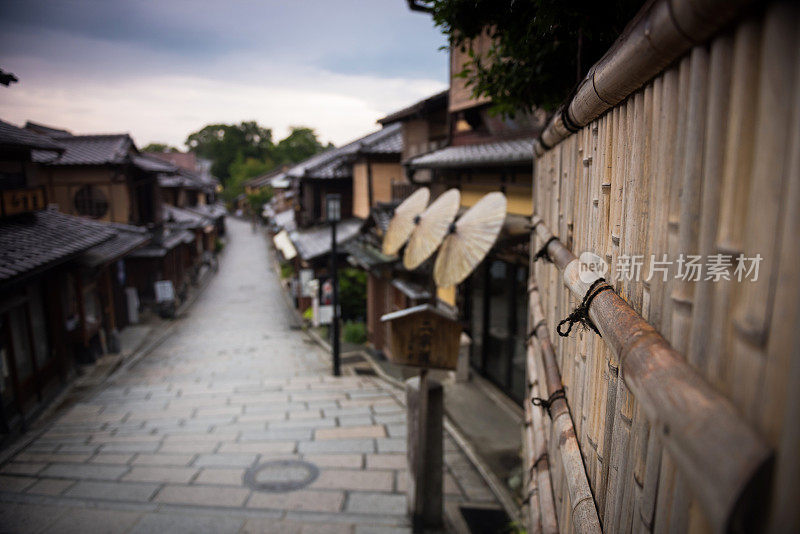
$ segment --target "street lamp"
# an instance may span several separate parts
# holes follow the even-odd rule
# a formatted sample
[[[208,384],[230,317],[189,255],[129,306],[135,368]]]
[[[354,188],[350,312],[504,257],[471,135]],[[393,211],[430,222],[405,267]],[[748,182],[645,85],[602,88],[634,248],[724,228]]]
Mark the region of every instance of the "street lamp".
[[[341,220],[341,194],[326,194],[326,216],[327,222],[331,223],[331,272],[333,287],[333,295],[332,304],[333,308],[332,321],[332,342],[333,364],[333,376],[341,376],[340,363],[340,353],[338,295],[337,249],[336,234],[337,222]]]

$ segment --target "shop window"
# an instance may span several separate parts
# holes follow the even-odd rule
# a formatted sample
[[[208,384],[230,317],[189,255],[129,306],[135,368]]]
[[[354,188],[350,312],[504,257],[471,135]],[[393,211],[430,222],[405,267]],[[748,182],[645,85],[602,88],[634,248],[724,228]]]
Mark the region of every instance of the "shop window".
[[[74,206],[78,214],[95,218],[101,218],[107,214],[109,207],[108,199],[104,192],[98,187],[88,185],[81,188],[75,193],[74,200]]]

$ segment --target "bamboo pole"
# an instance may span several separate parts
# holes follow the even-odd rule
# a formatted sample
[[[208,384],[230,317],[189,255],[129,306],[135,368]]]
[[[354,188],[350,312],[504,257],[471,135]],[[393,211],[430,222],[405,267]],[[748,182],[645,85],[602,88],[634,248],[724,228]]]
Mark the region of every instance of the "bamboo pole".
[[[536,493],[529,495],[529,500],[536,500],[535,506],[539,512],[538,520],[542,534],[553,534],[559,532],[552,483],[544,417],[538,410],[534,410],[530,399],[541,394],[541,381],[535,363],[533,349],[528,347],[527,369],[528,375],[535,378],[530,384],[528,399],[526,403],[526,415],[530,420],[528,439],[528,445],[531,452],[528,464],[528,473],[537,489]]]
[[[566,481],[566,487],[569,497],[571,518],[575,531],[581,533],[598,533],[602,531],[595,506],[594,500],[588,481],[568,404],[564,396],[556,397],[557,392],[563,392],[563,386],[553,347],[550,341],[547,323],[542,312],[540,298],[534,276],[531,272],[529,287],[529,305],[533,336],[539,341],[539,351],[544,370],[543,379],[545,386],[540,394],[546,394],[548,399],[553,399],[549,407],[549,412],[552,423],[554,441],[558,443],[559,453]],[[535,342],[531,337],[531,346]]]
[[[753,0],[659,0],[650,3],[646,3],[620,38],[590,70],[567,105],[556,113],[534,145],[535,155],[540,156],[568,137],[577,129],[584,127],[607,111],[613,108],[675,60],[683,55],[695,44],[704,42],[746,10]]]
[[[613,291],[602,291],[593,299],[588,315],[602,335],[605,342],[619,358],[624,372],[623,379],[661,435],[666,445],[696,496],[700,499],[714,528],[721,531],[746,518],[745,502],[752,492],[761,490],[760,476],[767,470],[771,452],[758,435],[740,419],[728,401],[709,386],[684,360],[655,329]],[[547,249],[550,258],[563,274],[564,282],[574,295],[582,299],[591,286],[579,274],[581,266],[577,258],[557,240],[550,240],[553,236],[538,216],[533,216],[532,224],[541,242],[549,242]]]

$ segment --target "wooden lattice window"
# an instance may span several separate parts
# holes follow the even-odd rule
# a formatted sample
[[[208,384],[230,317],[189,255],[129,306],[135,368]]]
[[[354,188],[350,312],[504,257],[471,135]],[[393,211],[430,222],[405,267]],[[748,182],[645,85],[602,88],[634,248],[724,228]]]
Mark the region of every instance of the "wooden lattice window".
[[[108,211],[109,203],[105,194],[100,188],[90,185],[86,185],[78,190],[75,194],[74,199],[74,205],[77,212],[81,215],[97,218],[103,217]]]

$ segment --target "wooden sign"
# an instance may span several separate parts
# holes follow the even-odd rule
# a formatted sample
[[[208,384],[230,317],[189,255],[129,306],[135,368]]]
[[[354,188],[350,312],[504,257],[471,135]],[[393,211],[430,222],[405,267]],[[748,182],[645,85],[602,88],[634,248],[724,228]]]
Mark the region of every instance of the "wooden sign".
[[[382,322],[389,322],[391,326],[390,344],[391,348],[391,361],[398,364],[426,368],[445,369],[452,370],[456,368],[458,357],[461,326],[452,315],[429,304],[425,304],[385,315],[381,318]]]
[[[39,188],[6,190],[2,191],[2,210],[3,216],[11,216],[23,213],[40,210],[45,208],[45,198],[44,189],[40,187]]]

